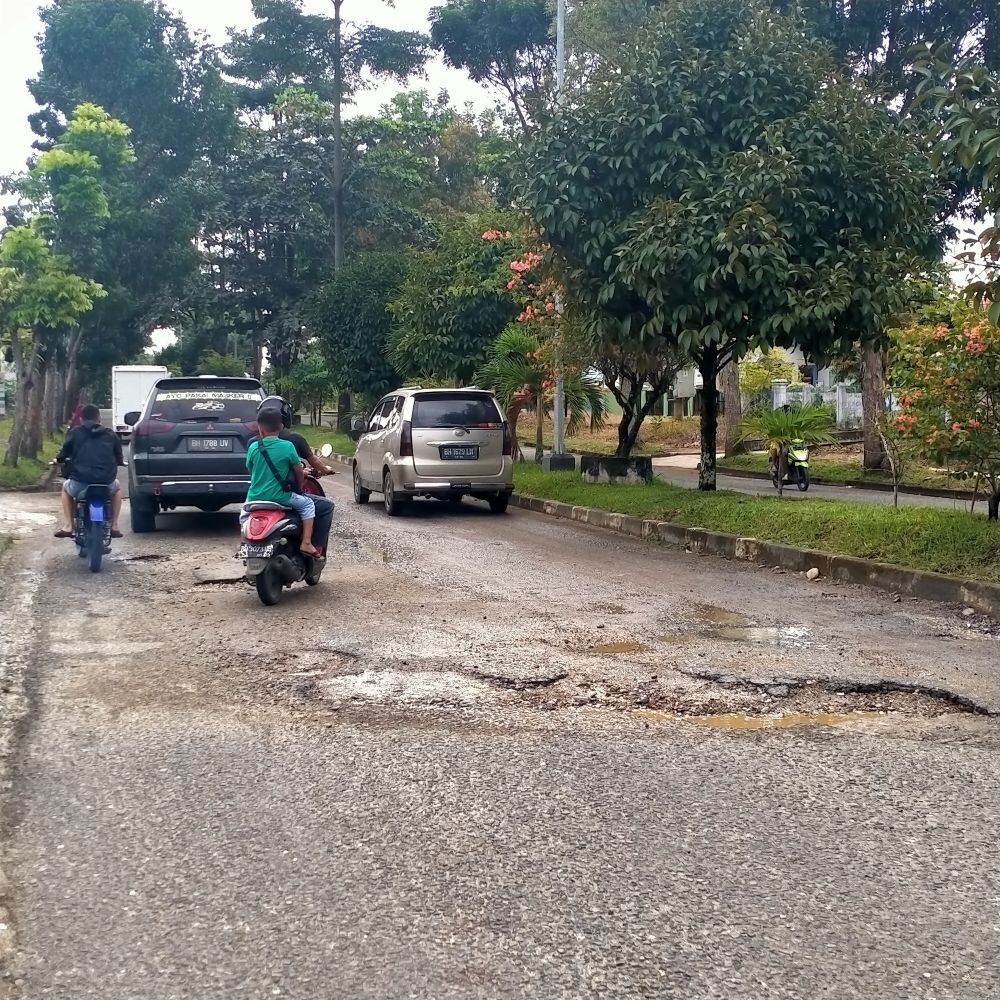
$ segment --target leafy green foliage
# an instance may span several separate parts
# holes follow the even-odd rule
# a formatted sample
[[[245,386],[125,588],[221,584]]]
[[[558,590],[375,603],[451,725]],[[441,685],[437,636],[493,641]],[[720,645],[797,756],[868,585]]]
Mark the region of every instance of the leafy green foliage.
[[[791,405],[786,408],[756,410],[743,423],[743,438],[763,440],[766,450],[776,452],[780,449],[800,441],[808,445],[830,444],[835,442],[834,429],[834,418],[828,407],[821,404]]]
[[[41,71],[28,86],[41,109],[31,122],[44,147],[60,139],[78,104],[92,102],[129,127],[136,167],[103,178],[110,215],[88,253],[88,271],[109,293],[83,321],[79,350],[82,379],[142,352],[150,329],[170,321],[174,301],[199,261],[194,243],[208,190],[199,180],[201,168],[225,148],[234,128],[232,109],[213,51],[192,39],[183,22],[162,5],[134,0],[68,0],[42,8]]]
[[[462,383],[468,381],[484,362],[488,347],[520,312],[520,306],[506,287],[511,275],[510,264],[524,249],[524,236],[514,235],[517,218],[499,213],[472,217],[441,228],[439,237],[431,247],[410,251],[406,276],[391,308],[395,323],[389,345],[389,360],[408,378],[431,378]],[[487,239],[484,234],[496,234],[497,238]]]
[[[926,247],[935,205],[931,172],[919,148],[857,84],[841,80],[824,47],[811,39],[795,19],[774,15],[758,4],[734,5],[723,0],[683,0],[652,20],[617,58],[598,66],[589,89],[526,146],[521,196],[544,238],[553,245],[573,306],[614,340],[664,341],[695,361],[709,387],[723,364],[756,349],[798,345],[808,356],[823,357],[860,340],[878,338],[899,306],[899,287]],[[714,489],[715,424],[713,400],[704,408],[703,483]]]
[[[755,352],[741,361],[739,367],[740,388],[743,393],[749,396],[755,396],[770,388],[773,381],[784,380],[790,383],[799,381],[799,372],[786,353],[779,348],[773,348]]]
[[[982,208],[994,215],[994,224],[985,228],[976,238],[966,240],[966,249],[959,258],[971,266],[983,264],[987,273],[968,287],[967,292],[978,303],[987,309],[990,322],[1000,325],[1000,177],[1000,74],[968,60],[953,65],[939,53],[926,52],[916,64],[924,79],[921,88],[921,98],[935,107],[944,120],[936,134],[935,162],[940,166],[955,159],[965,168],[979,174]]]
[[[549,5],[543,0],[447,0],[444,4],[431,10],[431,38],[449,65],[466,70],[475,81],[489,84],[499,89],[510,102],[517,120],[526,131],[539,114],[546,85],[551,76],[554,51]]]
[[[536,419],[535,462],[543,462],[543,417],[552,407],[555,385],[554,373],[545,361],[539,340],[533,333],[517,324],[506,329],[488,349],[485,363],[474,377],[475,384],[493,390],[508,412],[515,438],[517,433],[517,417],[522,410],[534,412]],[[568,433],[575,434],[587,421],[593,429],[602,426],[606,413],[606,404],[600,380],[589,373],[567,372],[564,378]]]
[[[313,297],[308,308],[309,328],[321,345],[332,381],[339,389],[359,393],[368,398],[377,398],[398,385],[401,377],[386,356],[392,320],[389,306],[398,293],[406,273],[406,258],[402,251],[371,251],[357,256],[324,283]]]
[[[372,78],[392,79],[402,83],[423,66],[428,54],[427,38],[419,33],[393,30],[373,25],[350,26],[337,43],[336,20],[344,0],[330,5],[334,16],[304,13],[302,0],[252,0],[251,7],[257,23],[247,31],[231,33],[231,40],[226,49],[226,73],[237,81],[242,107],[266,111],[277,102],[279,95],[290,87],[298,87],[331,104],[346,99],[367,86]],[[337,91],[336,80],[338,62],[343,80],[341,92]]]

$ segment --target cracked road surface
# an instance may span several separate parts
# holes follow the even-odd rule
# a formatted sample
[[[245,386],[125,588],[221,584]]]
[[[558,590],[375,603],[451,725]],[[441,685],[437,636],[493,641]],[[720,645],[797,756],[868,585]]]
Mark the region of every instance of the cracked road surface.
[[[10,750],[0,890],[0,997],[123,1000],[577,998],[986,1000],[1000,993],[1000,897],[998,755],[1000,640],[992,623],[945,608],[666,549],[522,512],[496,518],[471,503],[454,512],[428,503],[399,521],[349,504],[345,482],[336,480],[337,534],[330,569],[317,589],[296,588],[278,609],[264,609],[237,577],[234,514],[166,516],[157,535],[126,538],[98,578],[50,535],[55,497],[0,497],[0,527],[21,537],[4,561],[5,615],[0,631],[0,747]]]

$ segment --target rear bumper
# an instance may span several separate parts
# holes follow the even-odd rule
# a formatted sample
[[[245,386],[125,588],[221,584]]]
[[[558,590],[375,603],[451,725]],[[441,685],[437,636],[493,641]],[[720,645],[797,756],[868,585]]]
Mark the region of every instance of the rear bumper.
[[[424,496],[446,496],[458,493],[486,497],[512,494],[514,489],[512,463],[509,467],[506,460],[500,473],[492,476],[476,475],[465,476],[431,477],[418,475],[411,460],[405,460],[394,463],[390,466],[396,491],[403,495]]]
[[[243,502],[246,498],[249,486],[249,478],[162,478],[146,476],[140,476],[131,484],[132,492],[146,496],[157,497],[182,502],[186,499],[205,498],[224,500],[228,503]]]

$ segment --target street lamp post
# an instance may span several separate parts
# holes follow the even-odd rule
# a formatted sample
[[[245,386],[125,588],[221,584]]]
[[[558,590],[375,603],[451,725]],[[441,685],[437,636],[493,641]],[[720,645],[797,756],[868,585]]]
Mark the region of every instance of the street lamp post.
[[[553,452],[545,466],[553,470],[575,468],[575,460],[566,454],[565,439],[566,414],[565,397],[565,382],[561,362],[561,350],[556,357],[557,373],[553,405],[554,443]],[[556,55],[557,99],[560,104],[564,96],[566,69],[566,24],[567,0],[557,0],[556,31],[557,51]],[[557,301],[561,312],[562,303]]]

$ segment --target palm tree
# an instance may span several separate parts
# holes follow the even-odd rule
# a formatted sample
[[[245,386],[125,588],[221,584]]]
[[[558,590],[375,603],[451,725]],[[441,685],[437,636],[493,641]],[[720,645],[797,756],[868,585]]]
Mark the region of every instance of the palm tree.
[[[544,417],[551,407],[554,390],[554,375],[540,358],[540,344],[535,336],[518,326],[512,326],[504,330],[488,350],[486,363],[475,377],[476,384],[493,390],[507,411],[514,443],[514,456],[520,460],[522,456],[517,437],[517,424],[520,414],[525,410],[534,412],[536,419],[535,461],[540,464],[543,459],[543,435]],[[587,374],[568,373],[564,379],[567,408],[567,433],[575,433],[586,420],[594,429],[603,423],[606,413],[606,402],[599,377]]]

